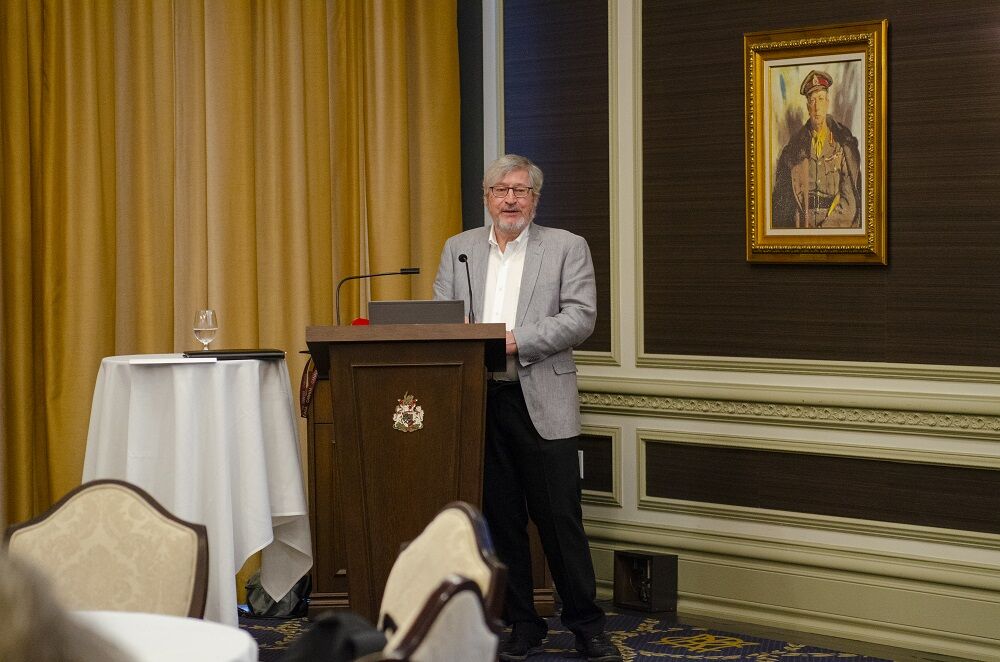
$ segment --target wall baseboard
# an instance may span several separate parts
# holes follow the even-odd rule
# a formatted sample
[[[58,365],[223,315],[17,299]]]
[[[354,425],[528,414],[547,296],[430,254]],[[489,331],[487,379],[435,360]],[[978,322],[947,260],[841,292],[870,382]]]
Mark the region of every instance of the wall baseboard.
[[[1000,620],[1000,591],[978,588],[975,579],[982,569],[970,565],[967,577],[950,562],[935,573],[933,559],[923,559],[923,572],[896,572],[907,568],[913,561],[887,562],[879,573],[872,573],[864,558],[851,569],[832,568],[823,557],[791,545],[781,557],[762,554],[754,546],[699,541],[697,536],[664,529],[655,534],[654,527],[617,522],[610,525],[586,520],[601,593],[609,596],[613,587],[613,556],[615,549],[641,549],[646,552],[678,554],[678,609],[680,613],[872,643],[972,660],[995,660],[1000,649],[1000,634],[995,626]],[[950,585],[941,583],[948,575],[956,580]],[[857,550],[858,557],[867,557],[865,550]]]

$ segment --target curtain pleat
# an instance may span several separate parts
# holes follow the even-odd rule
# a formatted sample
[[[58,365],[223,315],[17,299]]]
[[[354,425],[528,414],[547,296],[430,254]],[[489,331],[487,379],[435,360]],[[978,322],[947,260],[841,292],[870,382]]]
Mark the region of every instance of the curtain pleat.
[[[331,1],[331,28],[329,34],[331,53],[331,164],[331,185],[334,214],[351,222],[333,225],[331,252],[334,256],[333,270],[338,280],[346,276],[371,271],[367,257],[367,220],[365,203],[365,132],[364,125],[365,109],[364,94],[366,85],[364,48],[368,37],[365,22],[365,15],[368,3],[361,0],[345,0],[338,2]],[[341,318],[347,322],[360,314],[360,287],[367,283],[352,281],[345,285],[341,295]]]
[[[116,184],[115,227],[115,335],[114,353],[121,354],[158,352],[173,345],[174,322],[172,305],[174,285],[174,114],[174,50],[170,3],[123,3],[115,6],[115,139],[116,161],[114,171]],[[143,104],[133,103],[134,98],[145,99]]]
[[[29,517],[50,501],[45,424],[43,382],[34,358],[42,346],[35,334],[40,325],[41,308],[35,304],[40,287],[35,266],[41,259],[40,223],[34,212],[40,209],[41,201],[40,77],[41,7],[35,3],[3,5],[0,26],[0,148],[4,152],[0,164],[0,293],[0,374],[2,381],[0,388],[0,451],[4,451],[1,463],[4,511],[0,516],[7,524]]]
[[[443,239],[460,230],[457,37],[455,0],[369,2],[365,1],[127,0],[5,0],[0,7],[0,370],[3,514],[8,523],[35,515],[80,482],[94,381],[104,355],[182,351],[197,347],[191,331],[195,309],[213,306],[221,318],[216,347],[274,346],[286,349],[295,389],[305,359],[304,327],[334,322],[336,283],[345,275],[419,265],[420,277],[391,277],[343,288],[344,320],[363,314],[367,298],[427,298]]]
[[[189,348],[195,310],[208,306],[208,190],[209,186],[207,152],[205,45],[206,39],[206,16],[204,3],[180,1],[172,6],[172,51],[167,54],[174,65],[174,73],[170,94],[174,99],[172,104],[174,143],[170,154],[173,164],[173,210],[172,215],[173,245],[173,296],[169,305],[173,320],[172,347]],[[220,323],[227,328],[230,321],[224,318]]]
[[[407,228],[410,213],[409,200],[409,124],[407,90],[406,7],[401,3],[370,3],[365,19],[364,71],[365,87],[363,95],[365,138],[363,149],[365,156],[367,227],[369,238],[369,254],[374,262],[385,264],[391,269],[410,265],[409,235]],[[370,282],[373,299],[408,299],[410,283],[408,278],[388,277]]]
[[[38,441],[46,448],[51,496],[59,496],[80,481],[94,378],[101,356],[115,353],[116,265],[115,179],[114,16],[109,2],[43,2],[41,125],[41,208],[32,213],[40,222],[41,259],[36,266],[40,271],[41,293],[34,303],[41,311],[34,333],[42,341],[32,358],[40,368],[35,379],[42,377],[45,408],[45,438]]]
[[[458,44],[439,37],[438,25],[454,25],[457,21],[456,7],[449,3],[438,3],[433,11],[428,11],[419,3],[407,3],[408,73],[406,93],[408,118],[407,138],[411,155],[408,174],[410,215],[408,221],[411,262],[426,268],[417,281],[420,287],[413,292],[420,295],[431,290],[439,255],[445,240],[456,230],[441,219],[461,218],[461,192],[460,124],[457,112],[447,121],[442,121],[438,109],[456,109],[460,107]],[[442,84],[443,81],[456,81],[455,84]]]

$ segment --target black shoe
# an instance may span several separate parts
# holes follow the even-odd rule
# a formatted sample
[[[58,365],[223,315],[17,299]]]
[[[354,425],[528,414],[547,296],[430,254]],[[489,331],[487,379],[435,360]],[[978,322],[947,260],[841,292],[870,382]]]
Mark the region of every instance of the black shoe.
[[[498,647],[498,659],[503,662],[515,662],[524,660],[528,657],[541,651],[541,644],[545,637],[545,633],[529,632],[524,628],[520,628],[515,625],[512,629],[511,634]]]
[[[589,638],[585,638],[579,635],[576,636],[575,646],[578,652],[590,662],[622,662],[622,657],[617,647],[612,642],[606,633],[602,632]]]

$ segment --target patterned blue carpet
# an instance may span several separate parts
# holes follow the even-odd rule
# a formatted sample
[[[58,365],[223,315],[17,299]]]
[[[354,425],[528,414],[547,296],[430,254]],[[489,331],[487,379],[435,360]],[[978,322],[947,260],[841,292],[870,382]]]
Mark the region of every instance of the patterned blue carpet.
[[[888,662],[877,658],[837,651],[791,642],[774,640],[659,620],[655,617],[609,613],[607,630],[611,638],[618,646],[626,662],[648,662],[664,660],[733,661],[776,662],[791,661],[800,662],[840,660],[859,662]],[[531,658],[532,662],[547,662],[577,657],[573,648],[574,636],[559,625],[557,619],[549,619],[549,635],[542,654]]]
[[[644,615],[608,613],[607,632],[620,649],[625,662],[691,661],[809,662],[849,661],[854,662],[892,662],[883,659],[796,643],[679,624]],[[310,625],[306,619],[265,619],[240,616],[240,626],[251,634],[260,645],[260,662],[278,662],[286,648]],[[552,662],[557,660],[580,659],[573,647],[573,634],[562,628],[557,617],[549,618],[549,634],[540,653],[529,658],[529,662]]]

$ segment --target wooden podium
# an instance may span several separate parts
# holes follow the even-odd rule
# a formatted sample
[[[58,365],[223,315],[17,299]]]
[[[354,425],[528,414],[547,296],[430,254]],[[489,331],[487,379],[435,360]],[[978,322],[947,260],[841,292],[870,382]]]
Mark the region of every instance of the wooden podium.
[[[306,328],[307,345],[320,374],[308,414],[310,519],[313,535],[313,587],[309,615],[331,608],[348,608],[375,622],[385,582],[402,543],[414,539],[437,512],[450,501],[463,500],[481,508],[486,369],[504,369],[505,333],[504,324],[390,324],[370,326],[315,326]],[[552,593],[542,559],[536,600],[543,612],[552,613]]]

